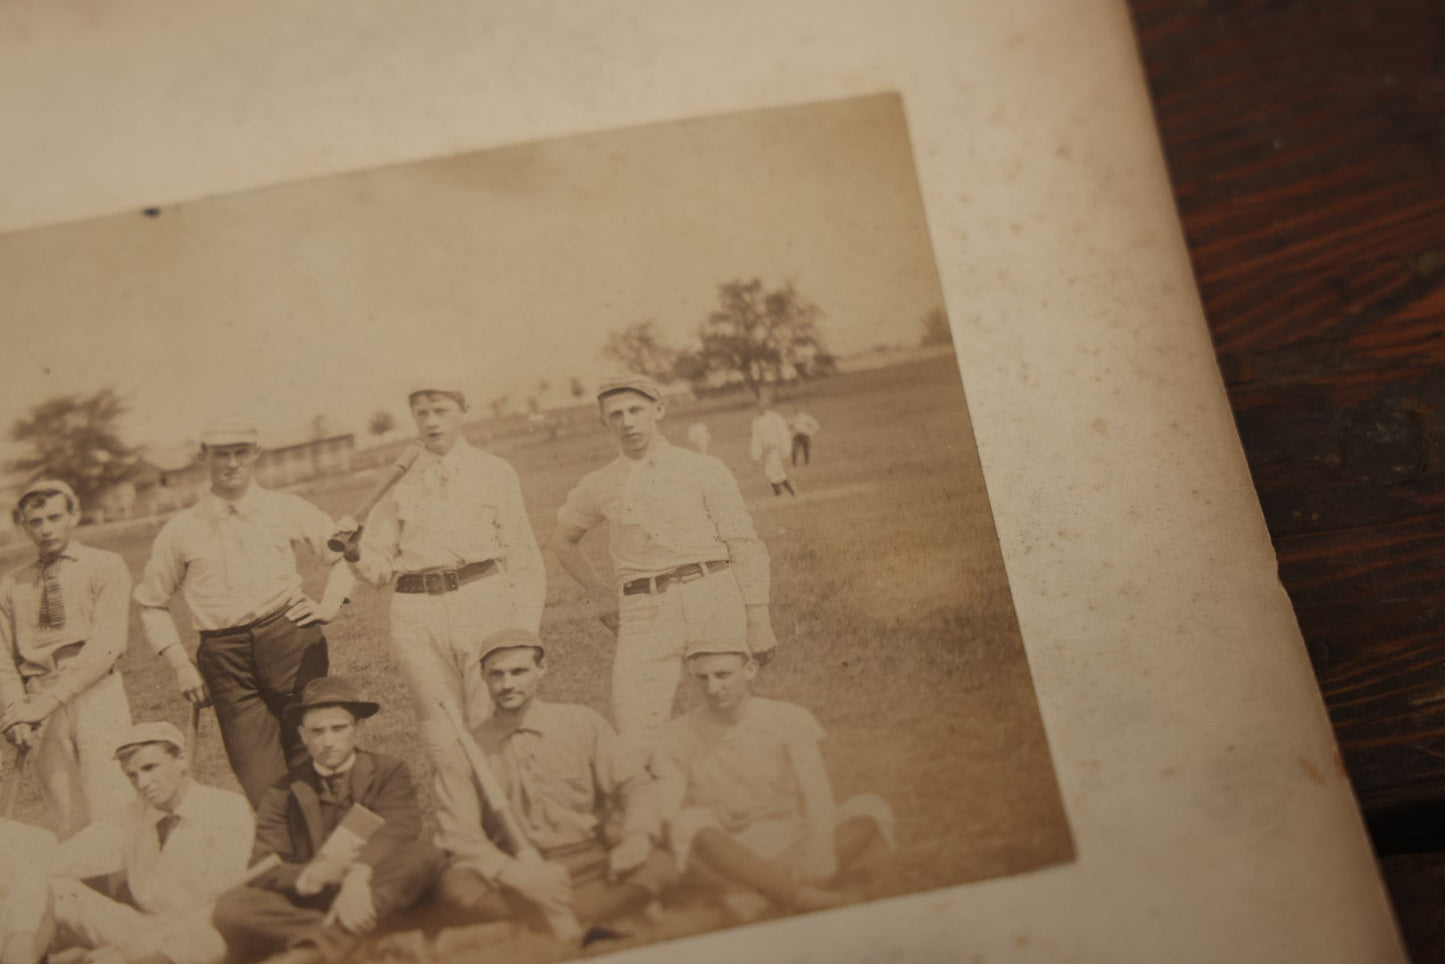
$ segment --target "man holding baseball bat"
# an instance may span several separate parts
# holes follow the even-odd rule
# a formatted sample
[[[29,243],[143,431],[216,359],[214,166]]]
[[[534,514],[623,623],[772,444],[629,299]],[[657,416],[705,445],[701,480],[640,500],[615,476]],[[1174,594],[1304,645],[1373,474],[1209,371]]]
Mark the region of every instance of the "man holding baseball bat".
[[[335,617],[355,582],[352,572],[326,544],[336,528],[328,514],[296,495],[269,491],[253,482],[260,450],[257,430],[251,421],[229,415],[215,420],[203,430],[201,453],[210,475],[211,490],[196,504],[174,515],[159,532],[143,577],[134,594],[144,631],[153,650],[167,659],[186,698],[197,705],[213,702],[229,762],[253,808],[273,781],[307,756],[294,729],[282,726],[282,712],[309,681],[328,673],[328,646],[320,627]],[[294,545],[306,543],[329,570],[321,601],[311,600],[303,591]],[[201,639],[193,665],[168,608],[175,593],[182,592]]]
[[[338,676],[313,680],[287,714],[310,752],[310,758],[270,787],[258,812],[253,861],[279,857],[278,867],[221,897],[213,919],[228,943],[233,960],[256,960],[281,952],[289,964],[333,961],[346,954],[389,915],[414,905],[441,872],[442,856],[422,838],[422,814],[416,791],[405,762],[358,747],[358,723],[380,711],[380,704],[360,698],[352,684]]]
[[[434,377],[415,382],[408,401],[424,449],[364,520],[355,567],[362,578],[380,587],[395,582],[390,607],[392,654],[411,695],[426,752],[433,765],[433,790],[439,820],[474,826],[480,818],[464,758],[439,707],[439,700],[461,708],[468,721],[481,719],[489,710],[478,662],[482,641],[498,630],[511,627],[538,629],[545,596],[544,566],[522,498],[518,476],[506,461],[469,445],[461,433],[467,403],[458,381]],[[342,519],[342,529],[356,531],[356,520]]]
[[[136,791],[130,803],[104,815],[59,846],[51,868],[50,895],[58,939],[62,944],[98,949],[88,960],[132,964],[210,964],[224,956],[225,943],[210,922],[213,899],[244,876],[253,828],[251,809],[239,794],[199,784],[190,778],[184,738],[178,728],[168,722],[137,723],[120,737],[116,756]],[[113,901],[81,880],[122,871],[131,902]]]
[[[574,936],[557,923],[570,917],[584,924],[598,922],[651,902],[676,877],[670,860],[655,846],[660,830],[651,780],[635,755],[624,752],[612,727],[596,712],[582,705],[543,702],[534,696],[548,669],[544,646],[534,633],[514,628],[492,636],[484,645],[479,662],[494,705],[492,717],[457,736],[479,756],[474,794],[491,785],[502,792],[499,799],[481,799],[483,819],[472,826],[442,825],[437,840],[450,853],[451,863],[437,887],[438,901],[460,918],[475,921],[544,916],[559,936]]]

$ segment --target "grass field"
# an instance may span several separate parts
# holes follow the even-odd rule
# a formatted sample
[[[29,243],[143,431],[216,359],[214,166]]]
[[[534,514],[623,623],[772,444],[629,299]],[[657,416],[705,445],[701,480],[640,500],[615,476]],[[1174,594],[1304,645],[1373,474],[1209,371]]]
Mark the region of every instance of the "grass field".
[[[899,852],[872,887],[871,896],[898,894],[1023,871],[1072,857],[1071,842],[1053,776],[971,437],[960,417],[964,400],[954,361],[945,358],[844,375],[805,384],[778,405],[786,413],[796,401],[822,422],[810,466],[793,471],[800,498],[773,498],[759,468],[747,458],[751,405],[707,409],[714,449],[737,476],[773,562],[773,619],[780,641],[779,655],[760,677],[757,692],[810,707],[829,733],[823,749],[839,798],[869,789],[889,799],[898,815]],[[423,786],[428,780],[406,695],[388,656],[386,594],[360,588],[352,605],[328,628],[334,672],[353,677],[387,708],[363,733],[367,746],[411,760]],[[541,632],[552,648],[545,698],[585,703],[607,714],[611,639],[555,560],[548,558],[548,603]],[[547,539],[565,493],[583,474],[613,456],[612,442],[599,431],[549,442],[530,438],[502,451],[519,473],[538,541]],[[122,667],[135,718],[188,722],[188,712],[163,664],[147,652],[133,616],[131,652]],[[82,532],[84,541],[120,552],[138,577],[160,522],[151,521]],[[205,782],[234,788],[212,716],[206,715],[195,773]],[[303,493],[335,515],[349,511],[371,480],[359,477]],[[670,413],[663,430],[678,444],[695,415],[684,409]],[[21,816],[43,824],[41,802],[32,780],[22,799]],[[604,536],[593,532],[587,541],[598,562],[605,562]],[[2,560],[8,565],[25,558],[14,546]]]

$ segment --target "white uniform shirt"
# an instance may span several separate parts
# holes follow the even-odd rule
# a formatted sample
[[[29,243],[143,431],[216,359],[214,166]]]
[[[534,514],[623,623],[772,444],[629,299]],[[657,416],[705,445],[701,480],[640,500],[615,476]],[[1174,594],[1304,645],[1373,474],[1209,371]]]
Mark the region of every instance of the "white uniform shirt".
[[[654,575],[691,563],[731,559],[746,604],[766,604],[769,598],[769,562],[734,477],[719,459],[679,448],[660,438],[642,460],[623,456],[584,477],[568,496],[557,517],[560,523],[588,531],[604,521],[608,523],[609,550],[618,582]]]
[[[364,579],[383,586],[394,574],[454,569],[491,559],[502,559],[522,625],[537,625],[545,597],[545,568],[524,503],[517,474],[507,461],[460,441],[443,457],[425,450],[365,521],[358,569]]]
[[[254,819],[249,805],[242,795],[191,781],[175,814],[179,817],[162,848],[156,826],[165,815],[138,796],[118,812],[101,817],[58,846],[51,875],[76,879],[123,871],[136,907],[149,915],[185,911],[179,924],[166,928],[166,941],[188,949],[213,948],[221,939],[210,925],[211,901],[238,883],[248,864],[254,837]]]
[[[245,625],[301,600],[304,596],[293,544],[305,543],[328,565],[339,559],[325,544],[336,529],[330,516],[300,496],[270,491],[252,483],[240,499],[231,503],[211,493],[170,519],[158,534],[143,577],[134,594],[147,637],[156,653],[180,640],[167,608],[172,595],[182,590],[197,629],[216,630]],[[343,566],[329,577],[342,583],[333,590],[346,595],[355,580],[348,568]]]
[[[755,418],[752,424],[751,455],[754,460],[761,459],[770,449],[779,451],[789,449],[792,441],[792,432],[783,416],[773,411],[768,411]]]

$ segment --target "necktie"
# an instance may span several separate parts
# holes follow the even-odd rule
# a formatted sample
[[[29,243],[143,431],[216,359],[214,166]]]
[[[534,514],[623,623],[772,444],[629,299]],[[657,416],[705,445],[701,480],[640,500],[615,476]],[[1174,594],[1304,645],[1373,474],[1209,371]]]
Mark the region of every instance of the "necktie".
[[[339,807],[344,807],[350,804],[350,776],[348,772],[323,776],[331,803]]]
[[[45,628],[58,629],[64,626],[65,613],[61,590],[56,571],[56,563],[52,562],[42,567],[42,595],[40,609],[40,627]]]
[[[160,847],[163,849],[166,843],[168,838],[181,818],[175,814],[167,814],[159,819],[156,824],[156,830]]]

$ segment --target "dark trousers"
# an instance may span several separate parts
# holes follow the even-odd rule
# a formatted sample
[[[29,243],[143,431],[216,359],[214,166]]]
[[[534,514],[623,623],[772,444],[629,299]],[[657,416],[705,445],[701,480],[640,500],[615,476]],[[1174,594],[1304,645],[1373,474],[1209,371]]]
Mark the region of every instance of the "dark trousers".
[[[279,612],[252,624],[229,630],[203,632],[197,655],[197,666],[210,691],[228,760],[254,810],[266,789],[290,769],[308,759],[296,729],[282,725],[283,708],[295,701],[308,681],[327,674],[329,663],[326,641],[318,625],[299,627]]]
[[[794,467],[798,465],[800,452],[805,465],[810,464],[810,456],[811,436],[803,434],[795,434],[792,439],[791,462]]]
[[[547,859],[565,866],[572,880],[572,909],[579,922],[585,927],[648,903],[678,879],[672,857],[660,850],[652,849],[646,862],[622,880],[608,880],[608,850],[600,842],[567,849],[565,853],[548,855]],[[437,887],[437,899],[453,922],[458,924],[522,918],[542,930],[545,926],[537,909],[517,893],[493,886],[473,869],[452,867],[443,873]]]
[[[338,891],[333,886],[308,899],[291,893],[246,886],[228,891],[218,900],[211,920],[228,945],[228,960],[235,962],[259,961],[298,944],[315,945],[329,961],[346,956],[358,939],[334,923],[325,923],[326,914]],[[435,881],[445,862],[441,853],[423,840],[394,851],[374,868],[371,885],[379,923],[391,914],[408,909],[420,901]]]

